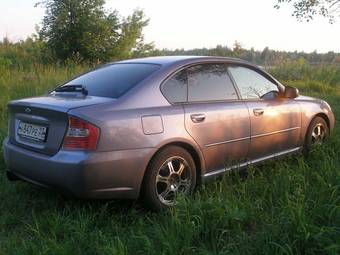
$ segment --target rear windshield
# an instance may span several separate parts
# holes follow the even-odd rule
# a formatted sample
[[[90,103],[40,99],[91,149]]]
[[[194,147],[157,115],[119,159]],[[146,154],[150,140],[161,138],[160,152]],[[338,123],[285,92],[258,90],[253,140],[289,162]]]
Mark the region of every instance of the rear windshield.
[[[129,90],[161,67],[155,64],[149,64],[125,63],[127,64],[120,63],[122,64],[114,64],[102,67],[89,72],[82,75],[70,81],[62,86],[73,85],[82,85],[88,91],[88,95],[92,96],[109,97],[114,98],[118,98],[124,94]]]

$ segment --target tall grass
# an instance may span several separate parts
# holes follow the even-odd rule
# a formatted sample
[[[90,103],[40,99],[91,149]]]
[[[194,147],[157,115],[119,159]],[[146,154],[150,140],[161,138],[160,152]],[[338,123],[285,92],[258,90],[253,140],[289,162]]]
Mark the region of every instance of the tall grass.
[[[335,64],[313,66],[306,63],[302,60],[293,62],[289,61],[285,62],[278,66],[271,67],[268,71],[274,75],[274,76],[280,80],[289,81],[298,81],[311,82],[315,83],[317,82],[325,84],[323,85],[328,85],[332,87],[340,86],[340,66]]]
[[[181,198],[177,208],[158,214],[145,211],[138,202],[126,201],[83,201],[65,198],[58,194],[37,188],[24,183],[9,183],[5,177],[5,166],[1,152],[0,157],[0,254],[166,254],[340,254],[340,149],[339,124],[326,146],[316,147],[308,156],[298,155],[270,162],[262,166],[249,169],[247,176],[234,173],[227,175],[221,180],[202,186],[192,198]],[[6,105],[8,100],[41,94],[58,84],[83,71],[86,67],[59,68],[52,66],[39,67],[34,70],[7,70],[0,75],[0,111],[1,115],[0,130],[2,138],[6,132]],[[331,84],[315,78],[303,80],[291,79],[288,75],[285,82],[299,87],[304,93],[326,99],[331,105],[336,116],[340,117],[340,94],[335,82]]]
[[[14,69],[2,66],[0,66],[0,121],[1,125],[0,132],[0,139],[4,134],[4,127],[7,120],[7,105],[8,101],[25,97],[37,96],[45,93],[56,86],[66,81],[72,77],[81,73],[88,69],[90,67],[72,65],[65,67],[60,67],[51,65],[49,66],[37,65],[29,69],[19,68]]]

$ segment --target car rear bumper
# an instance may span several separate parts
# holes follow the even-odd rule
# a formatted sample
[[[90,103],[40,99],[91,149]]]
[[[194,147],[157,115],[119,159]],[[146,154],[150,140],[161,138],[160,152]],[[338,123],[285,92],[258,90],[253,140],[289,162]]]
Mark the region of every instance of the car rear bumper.
[[[9,173],[20,179],[27,181],[34,184],[68,193],[80,198],[120,198],[135,199],[138,197],[144,174],[146,168],[149,161],[156,149],[151,148],[105,152],[93,152],[67,151],[61,150],[53,156],[50,156],[28,150],[12,144],[5,138],[3,145],[4,157],[7,165]]]

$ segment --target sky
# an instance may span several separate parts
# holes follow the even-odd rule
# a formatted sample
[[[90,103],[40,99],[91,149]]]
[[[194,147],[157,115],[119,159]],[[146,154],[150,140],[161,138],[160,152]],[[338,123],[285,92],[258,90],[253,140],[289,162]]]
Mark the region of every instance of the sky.
[[[276,0],[174,0],[169,1],[153,0],[106,0],[106,8],[119,10],[120,15],[125,16],[131,14],[135,8],[143,9],[150,22],[144,31],[146,42],[154,42],[156,47],[172,49],[181,48],[188,49],[205,47],[210,48],[219,45],[232,47],[235,41],[241,42],[242,47],[249,49],[253,47],[257,50],[261,50],[267,46],[272,49],[278,50],[311,52],[315,50],[320,53],[331,51],[340,52],[340,20],[334,24],[329,24],[326,19],[318,18],[309,23],[305,22],[301,23],[291,16],[292,8],[288,5],[284,6],[279,10],[273,8]],[[0,0],[0,38],[7,36],[12,40],[20,40],[35,32],[35,26],[39,25],[44,15],[44,8],[33,6],[39,0]]]

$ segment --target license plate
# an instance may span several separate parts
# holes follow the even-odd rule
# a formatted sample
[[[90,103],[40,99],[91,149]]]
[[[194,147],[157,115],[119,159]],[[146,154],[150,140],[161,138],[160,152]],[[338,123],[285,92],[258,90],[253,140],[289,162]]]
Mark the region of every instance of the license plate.
[[[33,124],[22,122],[20,122],[19,125],[18,131],[18,135],[24,137],[34,140],[39,141],[45,141],[47,131],[47,127]]]

